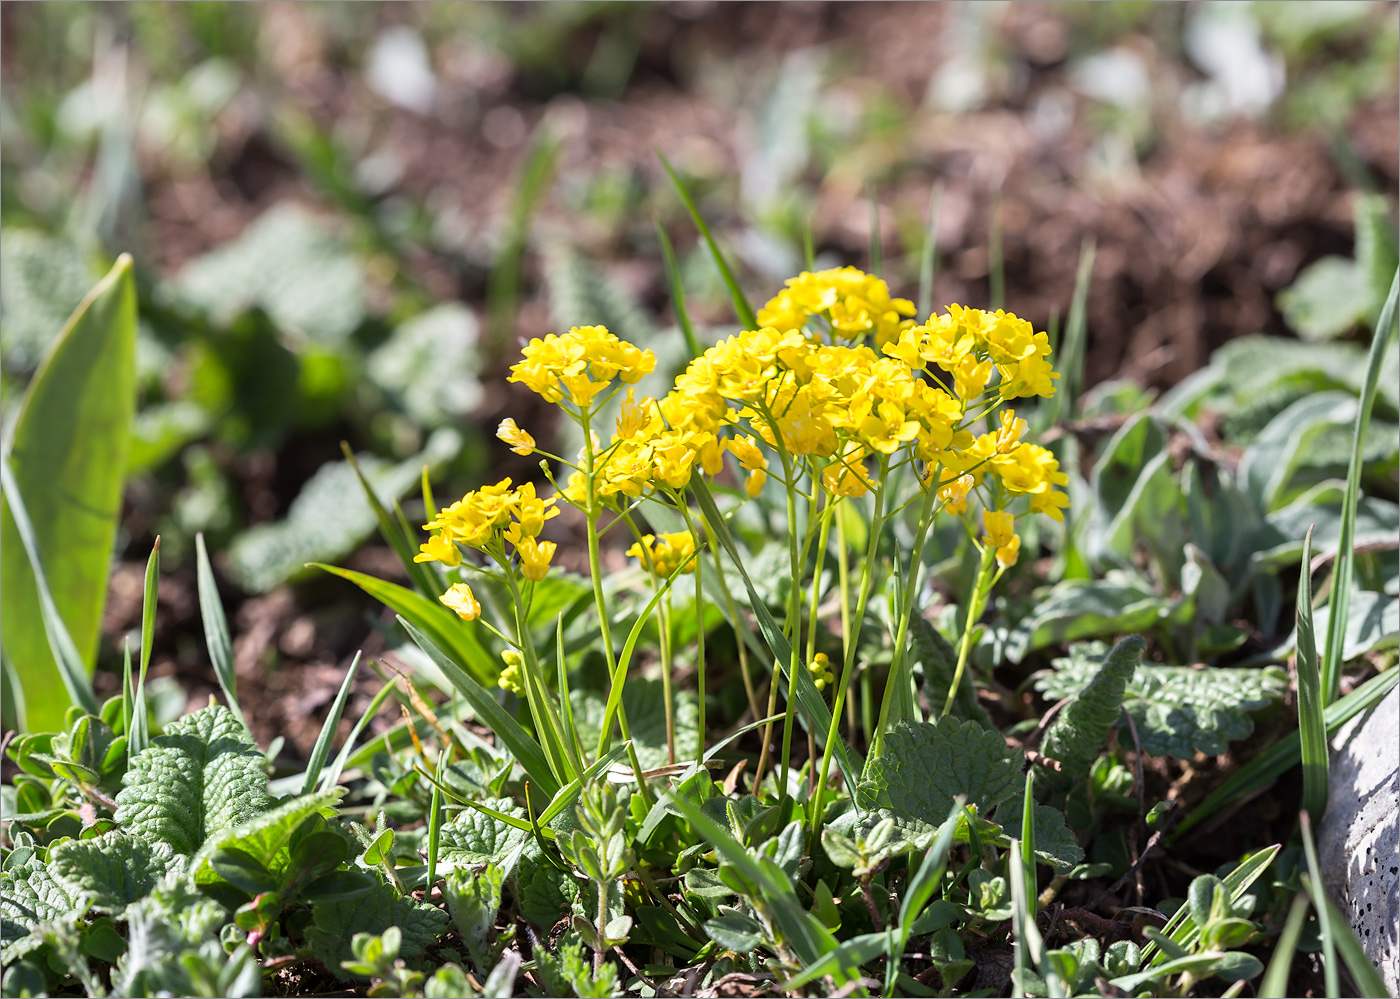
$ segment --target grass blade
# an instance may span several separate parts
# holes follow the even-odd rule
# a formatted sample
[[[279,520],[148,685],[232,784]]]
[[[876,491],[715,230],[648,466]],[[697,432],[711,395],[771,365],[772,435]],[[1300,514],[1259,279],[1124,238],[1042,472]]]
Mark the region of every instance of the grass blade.
[[[99,709],[86,668],[64,621],[60,615],[49,587],[37,541],[24,499],[16,484],[8,456],[0,457],[0,483],[7,501],[7,507],[28,560],[36,588],[42,621],[51,652],[70,703],[79,705],[89,714],[98,715]],[[25,697],[31,715],[38,707],[30,696]],[[32,716],[26,720],[32,728],[40,724]],[[7,613],[4,620],[13,622],[13,618]],[[11,660],[23,681],[18,665]]]
[[[330,767],[323,771],[319,790],[326,791],[337,784],[354,748],[356,740],[371,720],[375,716],[394,689],[397,680],[390,679],[380,690],[352,729],[340,751]]]
[[[1026,773],[1021,841],[1022,864],[1025,868],[1027,897],[1033,907],[1031,915],[1035,915],[1034,908],[1038,896],[1036,874],[1036,859],[1035,846],[1036,842],[1034,780],[1036,770],[1033,764]]]
[[[1021,842],[1016,837],[1009,841],[1008,854],[1013,908],[1014,964],[1013,988],[1016,995],[1028,995],[1026,977],[1032,966],[1039,970],[1043,957],[1043,939],[1037,927],[1033,909],[1033,899],[1028,898],[1024,856]],[[1046,979],[1047,990],[1053,995],[1057,992]],[[1029,801],[1025,810],[1029,812],[1033,810],[1033,806]]]
[[[1300,830],[1309,873],[1304,880],[1304,886],[1309,892],[1318,917],[1323,952],[1325,989],[1328,999],[1338,999],[1341,995],[1340,976],[1336,952],[1336,927],[1327,906],[1327,900],[1320,874],[1320,868],[1311,826],[1311,816],[1304,810],[1299,816]]]
[[[1329,898],[1324,898],[1336,948],[1358,990],[1356,994],[1367,999],[1387,999],[1388,995],[1384,982],[1342,914]]]
[[[134,718],[134,729],[129,738],[128,746],[138,753],[149,746],[150,739],[147,713],[145,709],[144,686],[152,653],[156,612],[157,608],[160,558],[160,536],[155,539],[145,572],[142,617],[142,628],[139,661],[134,698],[141,706]],[[225,642],[227,642],[227,630],[225,626]]]
[[[311,794],[315,787],[329,753],[331,743],[349,698],[350,692],[360,664],[361,652],[357,651],[354,657],[315,743],[306,772],[301,794]]]
[[[428,842],[427,869],[424,900],[429,900],[436,880],[437,861],[440,845],[440,824],[442,804],[442,793],[439,785],[446,764],[447,748],[440,752],[428,816]]]
[[[488,726],[514,756],[541,792],[552,797],[561,786],[552,769],[543,749],[533,736],[499,705],[493,695],[436,646],[430,638],[401,615],[397,619],[414,641],[434,662],[468,703],[481,721]]]
[[[1237,901],[1268,868],[1281,850],[1281,846],[1276,844],[1251,855],[1237,866],[1222,882],[1232,901]],[[1199,936],[1199,930],[1187,906],[1182,906],[1164,925],[1161,932],[1183,948],[1189,949]],[[1159,965],[1167,959],[1167,954],[1159,952],[1153,957],[1154,951],[1159,951],[1155,943],[1150,943],[1142,949],[1143,967]]]
[[[468,627],[463,627],[459,619],[439,603],[403,586],[362,573],[322,563],[310,563],[316,567],[350,581],[414,624],[426,634],[462,668],[467,669],[482,683],[492,683],[498,667],[496,662]]]
[[[341,449],[346,461],[353,471],[376,518],[382,538],[396,554],[417,591],[423,596],[430,599],[436,598],[441,589],[427,564],[414,561],[418,546],[416,537],[403,523],[392,518],[359,466],[355,454],[347,442],[341,441]],[[430,494],[426,493],[427,479],[425,468],[424,478],[425,500]],[[432,514],[434,508],[428,507],[428,514]]]
[[[1176,842],[1188,831],[1222,807],[1269,783],[1299,763],[1301,756],[1301,734],[1295,731],[1271,746],[1225,780],[1185,817],[1169,841]],[[1324,708],[1323,715],[1327,736],[1331,737],[1350,719],[1378,703],[1396,684],[1400,671],[1388,670],[1373,677],[1346,696]]]
[[[946,866],[947,858],[966,801],[965,796],[958,796],[955,800],[948,816],[936,835],[917,871],[909,882],[901,903],[899,926],[900,941],[899,950],[901,955],[907,945],[914,923],[940,886]]]
[[[197,586],[203,630],[211,662],[230,709],[239,719],[244,720],[237,699],[235,666],[228,624],[216,583],[202,532],[196,534]],[[143,651],[142,678],[145,674],[144,663],[146,658]]]
[[[1322,690],[1325,704],[1331,704],[1339,695],[1346,622],[1349,608],[1354,562],[1353,546],[1365,440],[1377,392],[1381,368],[1394,331],[1400,331],[1397,325],[1397,300],[1400,296],[1400,269],[1394,277],[1372,340],[1354,427],[1337,553],[1334,565],[1332,594],[1329,607],[1327,644],[1322,663]]]
[[[132,680],[132,660],[130,652],[129,639],[123,642],[122,720],[122,729],[120,734],[126,735],[128,739],[127,746],[129,759],[135,752],[131,745],[132,724],[134,716],[134,704]]]
[[[916,319],[921,320],[929,318],[932,306],[932,289],[935,273],[937,241],[941,222],[941,213],[944,190],[942,180],[934,183],[930,197],[930,209],[927,221],[924,240],[921,250],[919,272],[919,287]]]
[[[565,653],[563,637],[564,628],[563,613],[558,616],[556,635],[556,653],[557,687],[561,703],[561,717],[565,741],[580,759],[584,758],[584,751],[576,729],[570,697],[567,670],[565,664]]]
[[[1062,375],[1055,394],[1048,402],[1046,426],[1054,426],[1060,419],[1072,416],[1083,373],[1086,344],[1086,305],[1096,253],[1096,243],[1092,237],[1086,237],[1082,244],[1070,309],[1067,316],[1063,348],[1060,354],[1059,365]]]
[[[744,329],[758,329],[757,315],[750,305],[703,218],[683,183],[664,155],[658,151],[657,155],[709,249],[713,260],[729,292],[739,320]]]
[[[1328,750],[1320,672],[1316,648],[1312,607],[1311,564],[1313,527],[1309,526],[1304,543],[1296,609],[1297,650],[1296,654],[1300,747],[1303,772],[1303,808],[1312,815],[1320,817],[1326,809],[1328,790]]]
[[[1258,993],[1259,999],[1286,999],[1289,972],[1296,953],[1301,933],[1304,927],[1309,907],[1309,896],[1307,892],[1301,891],[1296,894],[1283,929],[1275,944],[1274,952],[1260,984]]]
[[[685,340],[692,358],[700,356],[703,351],[694,331],[688,312],[681,273],[668,235],[658,217],[655,222],[658,239],[662,249],[672,303],[672,309]]]

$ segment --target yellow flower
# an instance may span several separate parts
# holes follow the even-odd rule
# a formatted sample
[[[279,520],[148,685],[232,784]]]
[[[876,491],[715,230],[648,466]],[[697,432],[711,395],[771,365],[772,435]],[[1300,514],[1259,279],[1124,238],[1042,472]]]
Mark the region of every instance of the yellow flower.
[[[450,567],[455,567],[461,563],[461,553],[454,543],[442,534],[433,534],[426,542],[421,545],[419,554],[415,556],[414,561],[421,562],[438,561]]]
[[[639,559],[644,565],[648,564],[658,576],[670,576],[682,562],[689,558],[695,552],[695,539],[688,531],[656,535],[643,535],[641,543],[634,543],[625,554]],[[696,564],[692,559],[683,570],[683,574],[693,572]]]
[[[527,456],[534,452],[536,445],[535,439],[527,432],[519,428],[513,418],[506,418],[501,421],[496,435],[499,439],[508,444],[514,453]]]
[[[858,442],[850,442],[843,449],[840,455],[834,458],[824,469],[822,475],[823,486],[830,495],[841,497],[858,497],[875,488],[875,484],[865,466],[866,451]]]
[[[904,408],[893,402],[882,401],[860,423],[859,432],[866,445],[873,450],[886,454],[892,454],[903,444],[915,438],[920,430],[919,422],[905,419]]]
[[[1008,409],[1003,411],[999,414],[1000,422],[1000,429],[996,432],[994,449],[998,455],[1007,455],[1017,447],[1028,428],[1027,422],[1023,419],[1017,418],[1014,410]]]
[[[522,383],[549,401],[560,402],[566,394],[575,405],[585,407],[616,377],[631,385],[655,368],[655,354],[621,340],[601,326],[573,327],[561,337],[551,334],[542,339],[533,338],[522,351],[522,360],[512,366],[509,381]]]
[[[481,606],[468,585],[464,583],[456,583],[451,586],[448,591],[440,596],[439,601],[452,610],[463,620],[472,621],[478,618],[481,613]]]
[[[944,480],[937,491],[937,498],[943,505],[944,511],[952,515],[959,515],[967,509],[967,498],[974,485],[974,477],[965,473],[950,480]]]
[[[767,460],[757,445],[757,441],[752,435],[739,437],[739,436],[730,437],[728,441],[728,449],[738,460],[742,468],[748,471],[767,470]]]
[[[544,579],[547,574],[552,557],[557,547],[555,543],[550,541],[539,542],[534,537],[522,537],[516,544],[516,551],[521,561],[521,573],[527,580],[538,581]]]
[[[1009,543],[996,549],[996,562],[1004,569],[1015,565],[1018,561],[1021,544],[1021,536],[1013,534]]]
[[[749,474],[745,481],[745,491],[749,497],[754,498],[758,496],[762,491],[767,479],[767,472],[762,469],[756,469]]]
[[[533,537],[539,534],[545,522],[559,514],[556,497],[542,498],[537,497],[534,483],[525,483],[510,495],[509,508],[519,527],[519,533]]]
[[[985,510],[983,514],[983,518],[985,534],[983,540],[994,547],[999,548],[1011,544],[1011,539],[1015,537],[1014,524],[1014,516],[1008,511]]]

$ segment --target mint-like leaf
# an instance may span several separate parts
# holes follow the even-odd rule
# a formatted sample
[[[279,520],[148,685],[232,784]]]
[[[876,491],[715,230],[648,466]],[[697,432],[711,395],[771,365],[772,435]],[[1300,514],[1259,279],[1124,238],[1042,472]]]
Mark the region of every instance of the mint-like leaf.
[[[1055,869],[1056,873],[1067,873],[1084,859],[1084,852],[1071,830],[1067,826],[1063,812],[1050,805],[1036,804],[1034,813],[1035,827],[1035,853],[1039,860]],[[996,820],[1009,835],[1019,837],[1021,833],[1025,799],[1023,793],[1019,793],[998,807]]]
[[[439,859],[449,864],[462,865],[478,865],[501,861],[527,838],[528,833],[473,808],[467,808],[441,827],[439,835]],[[508,815],[524,817],[525,811],[508,798],[499,799],[489,798],[482,802],[487,806]]]
[[[957,651],[933,624],[921,615],[915,614],[910,618],[909,641],[913,663],[923,668],[923,691],[933,711],[940,712],[946,702],[950,685],[956,671]],[[954,701],[952,714],[960,719],[975,721],[989,730],[994,727],[986,710],[977,699],[975,687],[970,673],[963,677]]]
[[[1061,710],[1045,735],[1042,746],[1045,754],[1061,762],[1063,769],[1060,773],[1047,772],[1047,784],[1062,786],[1085,774],[1102,748],[1110,730],[1120,717],[1127,683],[1132,678],[1146,644],[1140,636],[1132,635],[1121,640],[1097,665],[1092,677],[1069,704]]]
[[[306,818],[318,812],[334,814],[334,808],[345,792],[345,788],[336,788],[286,800],[270,810],[258,814],[232,828],[216,831],[209,836],[191,864],[190,871],[201,884],[214,879],[207,861],[218,848],[231,847],[242,850],[258,860],[269,872],[276,874],[285,870],[289,856],[288,844],[293,834]]]
[[[55,880],[74,898],[86,897],[98,911],[117,912],[149,894],[161,876],[176,863],[173,852],[167,843],[153,843],[117,830],[112,830],[90,839],[63,841],[49,850],[49,869]]]
[[[888,808],[901,819],[915,820],[935,828],[946,819],[956,796],[962,795],[984,813],[1013,794],[1019,782],[1020,760],[1009,750],[1003,737],[997,731],[988,731],[975,722],[945,718],[936,722],[902,723],[887,736],[884,754],[870,763],[868,776],[861,781],[856,792],[863,808]]]
[[[547,929],[553,926],[561,917],[569,915],[580,892],[579,882],[569,872],[559,869],[543,857],[538,845],[531,843],[526,848],[518,864],[514,885],[516,901],[521,914],[533,925]]]
[[[445,927],[449,917],[441,909],[398,894],[391,885],[381,884],[370,892],[351,900],[321,903],[315,906],[312,925],[306,933],[312,952],[335,975],[341,975],[341,962],[353,960],[351,942],[356,933],[380,934],[396,925],[402,933],[401,956],[411,958],[421,955],[426,946],[434,942]]]
[[[631,732],[640,763],[646,769],[668,764],[665,717],[664,688],[660,680],[646,679],[629,679],[623,690],[623,705],[631,724]],[[677,760],[694,759],[697,748],[697,703],[693,691],[673,690],[673,705],[675,724],[675,750]],[[580,738],[586,746],[596,746],[606,705],[606,694],[588,689],[574,689],[570,694],[575,723]]]
[[[12,853],[5,868],[0,874],[0,962],[7,964],[43,944],[42,938],[30,932],[38,922],[58,920],[73,910],[76,900],[54,879],[41,859],[31,851],[30,857],[22,862]]]
[[[132,760],[123,779],[124,789],[118,793],[116,818],[125,830],[152,843],[168,843],[177,854],[192,855],[210,834],[237,824],[266,809],[268,801],[262,755],[249,740],[246,728],[226,707],[215,704],[177,720]]]
[[[1214,756],[1226,751],[1229,742],[1245,738],[1254,730],[1249,714],[1281,699],[1287,683],[1286,673],[1278,667],[1254,668],[1197,668],[1141,664],[1127,685],[1123,706],[1133,719],[1143,750],[1151,755],[1191,759],[1198,750]],[[1070,646],[1068,657],[1053,660],[1054,671],[1040,676],[1035,686],[1047,699],[1057,700],[1077,694],[1089,683],[1105,651],[1102,643],[1083,643]]]

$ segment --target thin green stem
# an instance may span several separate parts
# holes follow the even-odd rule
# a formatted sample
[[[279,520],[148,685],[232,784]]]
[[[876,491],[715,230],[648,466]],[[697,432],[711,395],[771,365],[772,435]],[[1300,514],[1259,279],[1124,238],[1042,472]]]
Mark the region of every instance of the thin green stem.
[[[866,555],[862,569],[861,585],[854,617],[849,619],[844,650],[842,671],[839,680],[816,789],[813,799],[811,818],[814,836],[820,831],[822,804],[836,742],[839,737],[839,724],[856,657],[860,634],[874,578],[874,566],[878,553],[878,541],[884,525],[884,504],[888,474],[888,458],[881,456]],[[843,610],[847,604],[843,598]]]
[[[703,765],[706,742],[706,691],[705,630],[701,567],[698,557],[693,567],[695,579],[695,606],[697,641],[697,716],[698,736],[696,756],[696,765]],[[686,502],[677,496],[677,503],[696,546],[701,543]]]
[[[795,713],[801,631],[800,583],[802,568],[796,530],[797,519],[796,489],[793,484],[796,476],[786,450],[780,450],[787,482],[785,490],[787,512],[791,583],[787,627],[790,649],[789,669],[780,766],[780,815],[784,812],[789,795],[789,779],[792,729]],[[780,431],[774,436],[781,441]]]
[[[715,572],[729,612],[729,618],[735,631],[740,670],[747,698],[755,722],[766,716],[759,713],[759,707],[749,665],[747,643],[747,623],[741,616],[726,579],[717,540],[708,521],[701,517],[701,522],[705,530],[707,545],[715,564]]]
[[[908,697],[912,680],[905,675],[905,663],[908,634],[925,544],[934,516],[939,469],[935,469],[929,483],[925,486],[923,503],[902,597],[902,603],[890,670],[870,753],[872,759],[878,756],[882,748],[890,711],[896,697]]]
[[[970,654],[973,633],[984,608],[987,595],[991,588],[995,563],[995,549],[989,544],[982,548],[977,581],[969,606],[960,643],[958,659],[945,704],[939,717],[946,717],[951,713]]]

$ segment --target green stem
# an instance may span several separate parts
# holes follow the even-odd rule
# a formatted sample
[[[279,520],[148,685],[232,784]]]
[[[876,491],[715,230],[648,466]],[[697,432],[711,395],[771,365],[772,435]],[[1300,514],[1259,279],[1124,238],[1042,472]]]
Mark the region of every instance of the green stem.
[[[706,741],[706,690],[705,631],[701,565],[698,556],[693,568],[695,579],[695,606],[697,637],[697,705],[698,742],[696,754],[696,766],[703,766]],[[686,502],[678,495],[677,502],[695,545],[699,546],[700,540]]]
[[[990,591],[995,560],[995,549],[989,543],[982,550],[977,581],[968,609],[960,644],[958,659],[946,702],[939,717],[946,717],[951,713],[970,653],[973,633],[985,606],[987,596]]]
[[[595,479],[595,456],[589,409],[585,407],[580,411],[584,443],[584,471],[586,503],[586,530],[590,575],[610,685],[616,664],[611,635],[610,622],[603,590],[597,523],[600,511],[597,499]],[[635,747],[631,742],[630,726],[624,703],[619,695],[617,715],[624,739],[629,742],[628,755],[640,793],[649,804],[652,800]],[[611,731],[604,731],[602,735],[601,752],[606,752],[611,741]],[[625,683],[625,676],[620,682]]]
[[[790,649],[789,669],[780,766],[780,814],[784,814],[789,796],[789,779],[792,730],[795,712],[801,632],[800,582],[802,567],[796,529],[797,520],[795,474],[787,452],[780,451],[784,466],[791,581],[787,627]],[[781,431],[774,435],[781,441]]]
[[[711,526],[707,520],[700,518],[705,531],[708,548],[715,564],[715,572],[721,588],[735,633],[740,669],[753,720],[757,721],[766,716],[759,714],[759,707],[749,665],[747,643],[747,622],[741,616],[726,579],[718,543]]]
[[[883,528],[885,491],[888,475],[888,459],[882,456],[880,460],[879,472],[865,560],[863,565],[860,591],[854,616],[845,630],[845,641],[842,670],[832,711],[832,718],[825,745],[811,816],[813,836],[820,832],[822,803],[829,774],[835,744],[839,736],[839,725],[857,653],[861,628],[865,615],[874,576],[874,566],[878,551],[878,539]],[[843,612],[847,602],[843,596]]]
[[[875,759],[883,748],[884,736],[895,697],[908,698],[911,680],[906,674],[905,664],[908,633],[926,541],[934,516],[938,471],[936,468],[929,484],[924,489],[924,498],[902,599],[902,603],[890,671],[873,737],[869,758]],[[907,710],[900,713],[907,717]]]

